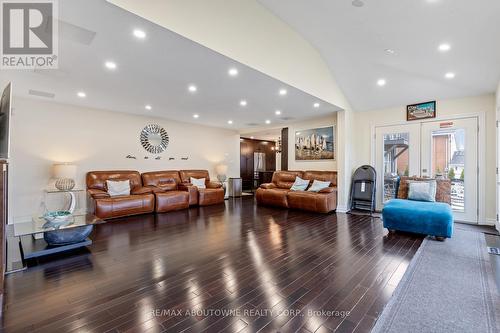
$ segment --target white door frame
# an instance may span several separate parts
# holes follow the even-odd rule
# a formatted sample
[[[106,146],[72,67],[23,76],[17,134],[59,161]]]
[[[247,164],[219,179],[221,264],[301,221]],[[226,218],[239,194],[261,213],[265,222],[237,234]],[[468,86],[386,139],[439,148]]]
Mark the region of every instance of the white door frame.
[[[478,207],[479,211],[478,220],[478,225],[490,225],[494,224],[494,221],[487,221],[486,218],[486,115],[485,111],[475,112],[476,113],[461,114],[432,118],[425,120],[407,122],[409,121],[379,122],[373,122],[370,126],[370,157],[371,165],[375,165],[376,161],[376,146],[375,127],[390,126],[405,125],[409,123],[421,123],[441,121],[443,122],[458,119],[477,117],[479,129],[478,138],[478,165],[479,169],[478,182]]]

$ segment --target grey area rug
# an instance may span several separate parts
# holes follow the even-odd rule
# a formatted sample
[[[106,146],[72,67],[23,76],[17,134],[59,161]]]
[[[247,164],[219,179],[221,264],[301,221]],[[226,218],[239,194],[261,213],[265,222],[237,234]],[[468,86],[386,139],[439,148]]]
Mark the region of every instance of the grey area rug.
[[[500,294],[493,279],[493,275],[486,248],[486,242],[482,233],[462,230],[456,228],[453,237],[442,243],[426,237],[412,260],[406,272],[395,291],[391,299],[374,326],[371,333],[388,332],[500,332]]]

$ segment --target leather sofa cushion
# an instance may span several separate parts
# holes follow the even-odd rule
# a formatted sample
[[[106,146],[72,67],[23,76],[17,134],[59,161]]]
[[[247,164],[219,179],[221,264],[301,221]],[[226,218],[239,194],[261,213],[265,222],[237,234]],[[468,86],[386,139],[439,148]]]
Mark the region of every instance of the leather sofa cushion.
[[[179,172],[174,170],[175,171],[165,171],[147,172],[142,174],[142,180],[144,186],[156,186],[161,188],[165,190],[176,190],[177,186],[181,181],[180,177]]]
[[[150,213],[154,211],[155,198],[153,194],[144,194],[142,195],[134,195],[109,198],[105,198],[95,199],[95,215],[101,218],[105,219],[140,214]]]
[[[283,189],[279,188],[269,189],[258,188],[256,192],[256,198],[258,203],[268,205],[281,207],[288,208],[287,195],[290,191],[289,189]]]
[[[335,171],[305,171],[302,178],[307,179],[311,181],[317,180],[322,181],[328,181],[332,184],[329,185],[335,187],[337,186],[337,172]]]
[[[173,211],[188,208],[189,206],[189,193],[185,191],[177,191],[173,190],[175,191],[170,191],[166,192],[156,193],[156,206],[155,211],[158,213]]]
[[[327,193],[305,192],[289,192],[287,195],[288,207],[294,209],[298,209],[321,213],[327,213],[336,209],[336,192]]]
[[[179,173],[182,182],[186,183],[190,183],[190,179],[191,177],[200,179],[201,178],[205,178],[206,182],[209,182],[210,180],[209,174],[207,170],[180,170]]]
[[[199,194],[198,204],[201,206],[205,206],[222,203],[224,202],[224,190],[221,188],[206,188],[204,189],[198,189],[198,196]]]
[[[302,175],[303,175],[303,171],[275,171],[272,178],[272,183],[274,183],[278,188],[285,189],[290,189],[295,181],[295,180],[297,176],[304,179]]]
[[[132,190],[137,187],[142,187],[142,181],[140,173],[136,171],[124,170],[122,171],[92,171],[87,173],[86,178],[87,189],[95,189],[100,190],[107,191],[106,180],[112,180],[117,181],[130,180],[130,186]]]

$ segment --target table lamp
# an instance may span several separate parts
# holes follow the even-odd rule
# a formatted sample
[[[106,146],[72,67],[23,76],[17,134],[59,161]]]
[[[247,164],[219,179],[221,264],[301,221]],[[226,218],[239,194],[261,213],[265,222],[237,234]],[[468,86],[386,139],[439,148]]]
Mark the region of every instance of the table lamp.
[[[62,191],[67,191],[73,189],[75,186],[75,182],[74,178],[76,177],[76,165],[67,163],[59,163],[53,165],[54,178],[56,178],[55,187]]]
[[[222,183],[224,183],[226,181],[227,177],[228,166],[225,164],[218,164],[215,168],[215,169],[217,175],[217,179]]]

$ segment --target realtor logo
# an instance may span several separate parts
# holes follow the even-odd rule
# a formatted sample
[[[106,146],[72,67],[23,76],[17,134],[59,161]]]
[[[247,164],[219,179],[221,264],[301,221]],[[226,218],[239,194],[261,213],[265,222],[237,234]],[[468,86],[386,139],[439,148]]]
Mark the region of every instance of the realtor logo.
[[[57,68],[58,63],[57,58],[58,45],[57,32],[57,4],[56,0],[32,0],[28,2],[20,0],[3,0],[1,3],[2,32],[1,33],[2,42],[1,57],[1,69],[52,69]]]

